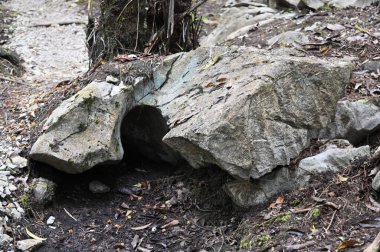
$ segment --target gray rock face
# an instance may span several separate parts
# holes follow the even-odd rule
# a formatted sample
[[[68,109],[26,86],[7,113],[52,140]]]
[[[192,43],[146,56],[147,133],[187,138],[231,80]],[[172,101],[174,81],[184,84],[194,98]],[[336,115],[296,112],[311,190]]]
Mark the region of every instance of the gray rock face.
[[[271,198],[281,193],[293,190],[302,187],[307,187],[310,181],[315,175],[330,172],[335,172],[349,165],[352,160],[356,158],[363,158],[370,155],[370,150],[369,146],[366,146],[355,148],[348,144],[344,149],[334,144],[327,144],[324,151],[317,155],[303,159],[300,163],[298,168],[293,168],[283,167],[275,170],[271,173],[263,177],[256,181],[251,182],[247,181],[235,181],[225,185],[225,191],[237,205],[244,207],[254,206],[262,204],[266,202]]]
[[[176,151],[195,168],[216,165],[228,172],[240,181],[253,178],[260,187],[270,186],[260,180],[264,176],[272,177],[281,182],[293,174],[286,170],[276,170],[272,172],[276,167],[288,165],[291,159],[297,157],[302,150],[309,145],[311,131],[326,127],[335,113],[336,104],[343,94],[345,86],[349,81],[352,67],[349,59],[332,59],[328,61],[312,57],[306,57],[298,51],[284,49],[269,51],[250,48],[226,47],[210,47],[170,56],[152,73],[153,81],[143,81],[137,78],[131,88],[118,87],[107,83],[93,83],[57,108],[47,122],[47,130],[33,146],[31,157],[38,160],[52,165],[58,169],[71,173],[79,173],[97,164],[122,158],[123,146],[128,148],[128,142],[135,142],[135,148],[149,157],[153,153],[163,160],[171,160],[174,156],[166,155],[168,151],[162,146],[161,138],[166,147]],[[132,125],[120,130],[121,117],[127,122],[135,121],[134,110],[140,107],[146,107],[149,115],[143,120]],[[144,127],[150,122],[155,125],[163,120],[167,122],[158,135],[145,133],[154,128]],[[126,143],[120,147],[120,132],[126,132]],[[97,149],[96,144],[100,141],[105,144]],[[82,122],[87,126],[80,130]],[[91,105],[86,102],[91,96]],[[259,199],[261,195],[252,193]],[[128,139],[128,133],[134,137]],[[116,101],[121,103],[115,106]]]
[[[199,167],[214,164],[227,171],[234,176],[243,179],[258,178],[272,171],[275,167],[289,164],[290,159],[296,157],[309,143],[309,129],[326,127],[335,111],[336,102],[342,96],[345,85],[350,79],[351,64],[346,61],[324,61],[316,58],[289,56],[289,51],[269,52],[265,50],[218,48],[201,48],[180,56],[174,64],[166,82],[158,91],[142,100],[142,103],[160,108],[169,125],[170,130],[163,141],[176,150],[194,167]]]
[[[374,104],[369,100],[362,99],[357,101],[339,101],[337,107],[335,118],[325,129],[321,130],[319,137],[322,138],[327,138],[331,139],[336,138],[340,138],[349,140],[353,145],[358,144],[366,139],[367,136],[380,128],[380,108]]]
[[[54,110],[45,125],[46,131],[34,144],[30,153],[30,157],[35,160],[50,164],[55,168],[68,173],[80,173],[89,169],[98,164],[108,161],[113,161],[122,159],[123,155],[123,150],[120,139],[120,133],[119,133],[121,122],[127,107],[131,107],[133,101],[131,97],[132,88],[121,85],[117,86],[104,82],[93,82],[69,99],[63,102],[58,108]]]
[[[305,44],[309,42],[308,36],[304,34],[305,33],[294,31],[288,31],[286,32],[285,32],[275,36],[267,41],[268,44],[271,48],[274,44],[278,44],[283,47],[288,47],[290,46],[299,48],[302,44]]]

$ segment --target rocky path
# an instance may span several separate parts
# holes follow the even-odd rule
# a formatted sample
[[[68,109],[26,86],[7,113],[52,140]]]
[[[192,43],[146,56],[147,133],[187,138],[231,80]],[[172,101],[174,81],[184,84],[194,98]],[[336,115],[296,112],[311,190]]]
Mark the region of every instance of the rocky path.
[[[0,135],[0,213],[0,219],[3,223],[0,233],[0,248],[13,252],[14,246],[21,245],[14,241],[12,237],[4,233],[13,233],[12,229],[8,229],[16,219],[20,218],[24,210],[21,202],[23,191],[29,191],[25,182],[28,177],[24,168],[26,167],[25,150],[29,148],[30,134],[30,128],[34,125],[35,109],[47,105],[37,99],[44,93],[51,92],[52,88],[60,82],[72,79],[86,71],[88,67],[87,54],[85,43],[85,25],[88,18],[84,7],[78,4],[78,1],[42,0],[29,1],[11,0],[3,3],[2,7],[10,10],[17,15],[10,28],[12,34],[4,47],[17,53],[23,61],[24,75],[19,78],[6,78],[0,80],[0,131],[4,132]]]

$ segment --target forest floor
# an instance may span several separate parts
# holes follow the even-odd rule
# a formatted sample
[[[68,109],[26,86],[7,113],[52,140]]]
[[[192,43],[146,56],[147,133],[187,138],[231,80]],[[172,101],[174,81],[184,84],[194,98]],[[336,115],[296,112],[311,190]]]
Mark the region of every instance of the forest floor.
[[[230,177],[217,168],[194,170],[187,166],[172,167],[162,164],[153,164],[137,159],[133,163],[93,170],[78,176],[57,175],[59,185],[55,201],[44,210],[25,204],[26,216],[20,220],[9,222],[7,231],[16,241],[28,238],[25,227],[36,235],[47,239],[37,251],[234,251],[360,251],[374,239],[380,228],[378,196],[371,189],[371,171],[376,167],[367,160],[358,160],[338,174],[315,177],[310,188],[280,195],[267,204],[255,209],[242,209],[234,206],[221,187]],[[91,72],[85,74],[87,65],[84,44],[83,23],[86,19],[84,9],[73,1],[42,1],[33,5],[26,5],[20,0],[10,0],[0,8],[9,8],[0,13],[6,16],[3,27],[9,27],[10,23],[17,28],[11,33],[0,32],[0,42],[15,50],[24,61],[22,70],[0,73],[1,127],[0,145],[4,151],[0,157],[5,158],[15,152],[26,157],[38,130],[34,130],[61,100],[77,92],[87,81]],[[314,41],[297,49],[322,58],[349,56],[355,57],[356,68],[346,92],[346,98],[355,99],[359,98],[378,99],[380,84],[380,73],[364,71],[362,66],[367,60],[380,60],[380,19],[379,10],[375,5],[366,9],[328,10],[313,12],[299,12],[296,18],[262,27],[238,39],[227,41],[226,45],[252,46],[266,48],[264,41],[282,32],[309,27],[319,21],[321,25],[310,29],[308,34]],[[200,11],[208,20],[204,26],[205,32],[210,31],[218,20],[222,4],[216,1],[208,1]],[[92,180],[100,180],[112,189],[107,194],[92,194],[87,187]],[[367,137],[372,148],[379,146],[379,137],[375,135]],[[18,185],[19,190],[13,193],[21,199],[24,189],[22,185]],[[55,216],[55,222],[47,226],[46,221],[51,216]],[[43,17],[51,13],[64,19]],[[18,176],[28,178],[30,172],[26,171]],[[52,13],[54,9],[64,10],[60,15]],[[56,23],[71,21],[72,25],[60,25]],[[326,28],[326,24],[332,24],[331,29]],[[337,23],[345,27],[341,30]],[[42,20],[35,20],[42,15]]]

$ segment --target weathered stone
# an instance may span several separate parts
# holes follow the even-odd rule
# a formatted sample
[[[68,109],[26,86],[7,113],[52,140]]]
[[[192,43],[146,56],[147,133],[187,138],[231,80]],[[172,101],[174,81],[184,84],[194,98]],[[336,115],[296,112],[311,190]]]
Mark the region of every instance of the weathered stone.
[[[54,182],[44,178],[38,178],[33,180],[32,185],[32,194],[33,200],[36,204],[40,206],[44,206],[49,203],[53,200],[55,195],[55,191],[57,186]]]
[[[363,146],[358,148],[354,148],[347,143],[345,148],[338,147],[342,145],[340,142],[339,146],[333,144],[327,144],[324,151],[317,155],[301,160],[298,168],[293,168],[283,167],[279,168],[257,180],[253,181],[241,181],[237,180],[233,182],[226,184],[224,188],[227,193],[236,204],[243,207],[256,206],[266,202],[276,195],[302,187],[307,187],[310,181],[316,174],[320,174],[328,172],[336,172],[340,169],[348,166],[353,159],[366,157],[370,155],[370,150],[369,146]]]
[[[347,100],[338,102],[335,118],[325,129],[321,130],[319,134],[319,138],[326,138],[331,139],[336,138],[340,138],[349,140],[352,144],[356,145],[365,140],[367,136],[380,128],[380,108],[371,102],[371,100],[361,99],[363,100],[351,101]]]
[[[166,82],[159,90],[143,99],[141,103],[157,107],[161,110],[169,125],[170,130],[163,141],[176,150],[194,167],[198,167],[214,164],[227,171],[234,176],[247,180],[251,177],[256,179],[272,171],[275,167],[289,164],[290,160],[298,155],[309,143],[309,130],[325,127],[335,112],[337,100],[343,95],[345,85],[349,82],[352,65],[346,61],[336,60],[325,61],[317,58],[289,56],[290,52],[298,55],[296,51],[284,50],[270,52],[263,50],[216,47],[212,48],[201,48],[182,55],[173,65]]]
[[[309,42],[308,38],[304,33],[295,31],[288,31],[286,32],[285,32],[275,36],[267,41],[267,44],[272,47],[276,44],[280,45],[282,47],[290,47],[288,46],[295,47],[299,47],[303,44],[305,44]]]
[[[13,240],[14,239],[9,236],[9,235],[1,233],[0,236],[0,248],[6,248]]]
[[[325,5],[325,3],[323,1],[319,0],[302,0],[302,3],[308,7],[315,10],[319,9]]]
[[[228,8],[221,14],[220,21],[218,25],[211,33],[204,37],[200,41],[200,45],[206,47],[213,46],[246,34],[251,30],[264,25],[268,24],[278,19],[284,19],[293,17],[295,13],[279,13],[275,10],[266,6],[264,7],[253,7],[251,6],[245,7],[236,7]]]
[[[29,252],[33,251],[39,247],[43,244],[43,240],[35,239],[27,239],[25,240],[17,241],[16,246],[18,250]]]
[[[317,155],[310,157],[304,159],[300,161],[299,165],[299,169],[304,171],[306,173],[321,173],[329,171],[337,172],[340,168],[348,166],[354,158],[362,158],[366,157],[370,155],[370,149],[368,145],[357,148],[350,146],[346,148],[340,148],[335,145],[330,145],[321,153]]]
[[[369,6],[374,3],[378,2],[378,0],[332,0],[327,3],[331,6],[338,8],[356,7],[363,8]]]
[[[133,101],[131,96],[132,88],[122,85],[117,86],[104,82],[92,82],[74,96],[69,99],[64,101],[58,108],[54,110],[45,125],[46,130],[33,146],[30,155],[32,159],[49,164],[55,168],[73,174],[80,173],[89,169],[96,165],[109,161],[121,160],[123,156],[123,151],[119,133],[121,122],[127,107],[131,107]]]
[[[375,72],[380,71],[380,61],[369,61],[365,63],[364,62],[363,69],[365,70],[372,71],[370,72]]]
[[[96,180],[93,180],[95,181],[90,182],[89,186],[89,190],[93,193],[106,193],[110,191],[110,188],[108,186],[101,182]]]

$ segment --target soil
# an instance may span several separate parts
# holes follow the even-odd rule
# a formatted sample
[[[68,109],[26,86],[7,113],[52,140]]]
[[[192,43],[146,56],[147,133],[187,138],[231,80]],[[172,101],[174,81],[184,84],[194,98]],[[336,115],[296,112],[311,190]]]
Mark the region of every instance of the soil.
[[[249,251],[360,251],[374,239],[380,226],[377,216],[380,209],[377,200],[378,195],[371,190],[371,170],[377,165],[365,160],[358,160],[338,173],[315,177],[310,188],[279,195],[266,205],[252,209],[241,209],[234,205],[223,191],[222,185],[231,178],[215,166],[193,171],[186,163],[173,167],[163,163],[152,163],[140,156],[133,160],[114,166],[102,166],[78,176],[71,176],[56,172],[50,175],[59,185],[56,200],[46,208],[42,209],[26,204],[27,215],[21,221],[12,223],[9,233],[15,241],[29,238],[25,231],[25,227],[37,236],[48,238],[37,251]],[[380,84],[379,75],[361,71],[363,62],[380,57],[380,53],[377,38],[368,35],[365,41],[347,43],[346,37],[363,33],[354,28],[357,23],[371,34],[379,30],[379,9],[375,6],[360,10],[326,10],[313,13],[300,13],[297,18],[285,23],[272,24],[249,33],[245,38],[226,42],[231,44],[260,47],[265,47],[265,40],[283,31],[296,29],[311,25],[315,22],[337,23],[351,27],[348,32],[337,35],[334,31],[323,30],[322,34],[314,33],[308,35],[316,39],[322,37],[324,41],[334,36],[333,42],[318,46],[300,48],[305,54],[323,57],[348,55],[356,57],[356,71],[353,75],[351,85],[347,87],[346,99],[370,98],[377,99],[376,92],[369,92]],[[60,58],[48,58],[35,63],[25,62],[26,73],[15,81],[0,81],[9,90],[9,94],[5,97],[8,121],[4,128],[4,141],[22,136],[25,141],[19,147],[26,154],[32,142],[31,132],[39,133],[38,127],[59,102],[75,93],[97,74],[107,73],[109,65],[96,66],[84,75],[75,79],[79,72],[63,75],[67,65],[60,65],[50,69],[46,64]],[[213,1],[205,4],[200,11],[208,20],[204,28],[206,32],[214,26],[223,4]],[[89,182],[98,180],[110,187],[110,192],[103,194],[94,194],[89,191]],[[18,116],[29,109],[34,104],[38,104],[35,117],[23,121]],[[80,42],[80,36],[67,32],[66,36]],[[50,227],[45,221],[52,215],[57,219]],[[43,164],[34,164],[38,172],[45,173]],[[83,13],[83,7],[75,6],[73,14]],[[85,68],[81,59],[73,64],[80,69]],[[20,7],[22,1],[10,0],[7,6],[12,7],[12,2]],[[39,48],[51,53],[54,41],[49,46]],[[47,75],[35,74],[32,64]],[[24,41],[16,33],[13,41]],[[376,141],[370,141],[374,149],[380,144]],[[74,60],[72,54],[67,54],[68,60]],[[281,24],[283,30],[273,29]],[[360,88],[356,88],[358,82],[363,83]],[[25,40],[22,51],[28,46]],[[69,6],[58,7],[68,10]],[[48,13],[52,7],[43,10]],[[31,93],[35,95],[30,102]],[[65,52],[70,49],[60,48]],[[375,138],[375,134],[367,138]],[[122,65],[126,63],[111,63]],[[0,122],[4,124],[4,117]]]

